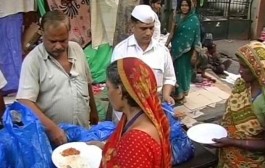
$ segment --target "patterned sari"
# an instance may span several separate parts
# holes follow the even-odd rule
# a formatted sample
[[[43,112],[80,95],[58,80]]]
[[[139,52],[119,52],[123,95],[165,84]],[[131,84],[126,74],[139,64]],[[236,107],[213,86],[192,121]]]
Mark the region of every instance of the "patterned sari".
[[[160,155],[160,165],[152,165],[152,167],[163,168],[167,168],[171,167],[171,153],[169,137],[169,132],[170,130],[168,121],[163,111],[161,106],[160,101],[157,95],[157,89],[156,80],[151,68],[150,68],[144,63],[140,60],[136,58],[127,58],[121,59],[117,61],[118,68],[118,72],[121,78],[123,84],[129,94],[136,102],[152,122],[156,128],[158,132],[160,140],[159,146],[161,150],[159,151]],[[103,157],[101,167],[108,168],[113,168],[124,167],[119,162],[128,162],[133,163],[129,159],[133,159],[135,158],[124,159],[123,155],[118,162],[117,157],[119,154],[118,148],[120,141],[124,141],[126,135],[133,131],[135,132],[135,129],[131,129],[122,136],[122,132],[126,122],[126,117],[127,116],[123,115],[118,125],[116,130],[112,136],[105,145],[103,152]],[[133,162],[135,165],[130,165],[125,167],[137,167],[139,168],[148,167],[144,162],[137,164],[137,161],[139,153],[135,152],[132,156],[137,158]],[[129,148],[125,144],[122,148],[126,148],[127,152],[133,152],[138,149]],[[149,142],[139,139],[147,144],[151,142]],[[125,139],[128,140],[128,144],[131,144],[130,139]],[[154,158],[159,156],[153,155]],[[148,152],[145,154],[148,155]],[[148,146],[145,147],[149,148]]]
[[[192,10],[188,15],[181,19],[181,15],[177,15],[176,18],[176,29],[174,35],[174,36],[171,42],[172,46],[172,54],[174,67],[177,80],[179,87],[177,88],[176,95],[179,97],[181,97],[189,92],[191,81],[193,69],[191,63],[191,59],[193,52],[194,49],[198,51],[200,51],[201,46],[200,27],[200,23],[198,18],[196,15],[194,10]]]
[[[51,11],[52,10],[60,10],[64,12],[70,19],[71,30],[70,31],[70,35],[69,39],[78,43],[84,48],[85,47],[91,42],[91,31],[90,4],[90,0],[47,0],[48,5]]]
[[[246,85],[245,81],[241,78],[237,80],[235,84],[231,95],[228,101],[226,112],[223,118],[222,125],[227,129],[229,138],[238,139],[243,139],[264,140],[265,126],[265,45],[258,42],[254,42],[250,44],[241,47],[237,53],[237,55],[242,61],[246,63],[255,77],[257,78],[260,84],[261,88],[261,94],[253,100],[251,94],[251,88]],[[220,149],[219,163],[219,167],[228,168],[265,168],[265,154],[261,152],[253,152],[233,147],[229,147]]]

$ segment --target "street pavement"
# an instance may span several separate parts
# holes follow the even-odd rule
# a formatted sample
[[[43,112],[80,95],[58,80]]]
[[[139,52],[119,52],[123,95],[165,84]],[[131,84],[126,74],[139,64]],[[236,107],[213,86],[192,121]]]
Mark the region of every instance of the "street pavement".
[[[238,48],[244,45],[249,43],[251,41],[245,40],[219,40],[214,42],[217,46],[217,50],[221,53],[222,57],[222,59],[226,59],[230,58],[232,60],[232,64],[228,70],[228,72],[235,73],[233,74],[238,74],[239,65],[236,57],[235,54]]]
[[[231,59],[232,61],[232,63],[229,69],[228,68],[228,72],[235,74],[238,74],[239,66],[238,61],[235,55],[235,53],[239,47],[249,43],[249,41],[247,40],[219,40],[213,42],[217,45],[217,49],[220,53],[222,57],[221,58],[222,60]],[[225,108],[225,103],[218,103],[214,108],[212,107],[207,107],[201,110],[205,115],[203,115],[197,118],[196,120],[200,122],[202,122],[219,123],[219,122],[223,115]],[[228,86],[232,87],[232,85],[227,83]]]

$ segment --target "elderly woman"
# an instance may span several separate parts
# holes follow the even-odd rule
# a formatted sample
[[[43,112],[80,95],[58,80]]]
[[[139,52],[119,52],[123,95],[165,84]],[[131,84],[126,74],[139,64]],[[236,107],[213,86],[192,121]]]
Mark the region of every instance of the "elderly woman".
[[[253,168],[265,168],[265,90],[265,45],[258,42],[253,42],[240,48],[236,54],[239,58],[240,68],[239,72],[241,76],[236,82],[230,98],[228,99],[226,111],[223,117],[222,125],[228,130],[228,137],[220,139],[213,139],[217,143],[212,146],[221,147],[219,157],[219,167],[232,168],[240,168],[244,167]]]
[[[104,146],[103,151],[103,155],[101,167],[114,168],[114,167],[129,168],[167,168],[171,167],[171,153],[169,137],[169,123],[161,107],[160,101],[157,95],[157,89],[156,80],[154,75],[152,69],[143,62],[137,58],[127,57],[129,58],[120,59],[112,63],[107,70],[107,85],[109,100],[115,110],[123,112],[123,115],[114,133]]]

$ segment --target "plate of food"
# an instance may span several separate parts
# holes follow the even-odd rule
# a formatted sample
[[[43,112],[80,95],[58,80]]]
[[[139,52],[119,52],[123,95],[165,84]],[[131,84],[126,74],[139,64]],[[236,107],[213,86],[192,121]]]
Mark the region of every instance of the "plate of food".
[[[98,147],[94,145],[87,145],[86,143],[82,142],[70,142],[72,143],[67,143],[60,146],[55,149],[52,154],[52,160],[54,164],[57,168],[99,168],[102,156],[102,150]]]
[[[215,138],[217,139],[225,137],[227,137],[227,132],[225,128],[217,124],[209,123],[202,123],[204,124],[199,124],[192,127],[187,131],[187,136],[192,140],[199,143],[204,144],[214,144],[215,142],[211,140]]]

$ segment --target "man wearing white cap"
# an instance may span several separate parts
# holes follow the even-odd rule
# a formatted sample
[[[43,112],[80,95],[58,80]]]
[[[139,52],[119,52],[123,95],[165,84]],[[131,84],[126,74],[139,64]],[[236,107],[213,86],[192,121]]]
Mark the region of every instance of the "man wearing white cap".
[[[174,99],[170,96],[172,89],[176,83],[176,79],[173,65],[172,61],[171,56],[168,50],[165,46],[160,44],[156,41],[152,39],[152,37],[154,30],[154,26],[155,16],[153,11],[150,6],[146,5],[137,5],[133,10],[131,14],[132,28],[133,35],[130,36],[126,39],[118,44],[114,49],[111,60],[112,62],[119,59],[127,57],[136,57],[142,60],[153,69],[154,73],[156,77],[158,88],[158,92],[161,92],[163,100],[171,104],[174,104]]]
[[[1,92],[0,93],[0,118],[1,118],[3,114],[5,109],[5,105],[3,97]],[[7,83],[7,82],[2,73],[0,69],[0,92],[2,89]]]

